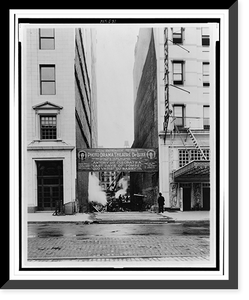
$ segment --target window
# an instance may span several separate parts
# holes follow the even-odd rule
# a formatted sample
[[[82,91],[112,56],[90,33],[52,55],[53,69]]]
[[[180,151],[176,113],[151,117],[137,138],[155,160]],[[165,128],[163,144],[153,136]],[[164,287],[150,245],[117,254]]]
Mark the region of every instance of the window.
[[[56,139],[57,137],[57,127],[56,116],[41,116],[40,119],[41,137],[41,139]]]
[[[54,50],[55,48],[55,38],[54,29],[44,28],[40,29],[39,30],[39,49],[44,50]]]
[[[209,28],[202,28],[202,46],[209,46],[210,44]]]
[[[210,183],[202,183],[203,188],[210,188]]]
[[[173,61],[173,83],[176,84],[181,84],[182,86],[183,82],[183,61]]]
[[[47,101],[42,103],[32,106],[35,111],[35,124],[34,128],[35,134],[34,140],[36,141],[51,140],[55,140],[56,138],[56,142],[61,141],[61,111],[64,107],[60,106]]]
[[[56,91],[55,90],[55,65],[40,65],[40,91],[41,95],[55,95]]]
[[[199,150],[195,149],[179,149],[179,167],[182,167],[190,162],[194,160],[203,160],[202,156]],[[204,154],[208,161],[210,158],[210,150],[208,149],[202,149]]]
[[[189,162],[189,152],[186,150],[179,150],[179,167],[181,167],[185,165]]]
[[[174,124],[178,126],[179,127],[184,127],[184,106],[182,105],[175,105],[173,108],[173,110]]]
[[[209,67],[209,62],[203,62],[203,86],[210,86],[209,75],[210,74]]]
[[[210,128],[210,124],[209,109],[210,109],[209,106],[204,106],[203,109],[203,128],[207,130],[211,129]]]
[[[179,27],[175,27],[172,29],[173,43],[182,44],[183,42],[183,38],[182,34],[183,32],[183,28]]]

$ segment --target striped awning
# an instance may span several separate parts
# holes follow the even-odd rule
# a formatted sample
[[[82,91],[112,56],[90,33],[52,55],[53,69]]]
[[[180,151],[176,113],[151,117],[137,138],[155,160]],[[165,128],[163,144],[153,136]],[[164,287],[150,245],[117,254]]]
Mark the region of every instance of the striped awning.
[[[194,160],[182,167],[174,171],[173,172],[173,177],[175,181],[186,181],[187,179],[194,180],[208,180],[210,175],[210,161],[204,160]]]

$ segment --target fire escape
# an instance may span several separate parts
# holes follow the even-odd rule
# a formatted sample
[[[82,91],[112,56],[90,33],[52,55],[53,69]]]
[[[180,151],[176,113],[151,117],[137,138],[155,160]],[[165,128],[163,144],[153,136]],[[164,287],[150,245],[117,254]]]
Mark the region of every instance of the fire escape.
[[[120,173],[117,173],[114,179],[111,183],[109,187],[106,189],[106,193],[109,193],[111,190],[112,188],[112,191],[115,191],[117,187],[119,181],[123,176],[124,178],[124,174],[126,173],[122,172],[118,172]]]
[[[164,31],[164,86],[165,94],[164,92],[165,102],[165,110],[163,126],[164,132],[164,144],[166,143],[167,131],[168,130],[169,118],[173,118],[172,122],[176,119],[171,116],[172,112],[173,111],[169,109],[169,88],[170,86],[181,90],[184,92],[190,93],[190,92],[184,89],[169,83],[169,54],[168,43],[171,42],[189,53],[189,50],[176,43],[168,38],[168,28],[165,28]],[[200,153],[203,160],[207,160],[207,159],[197,140],[194,135],[194,134],[190,128],[188,127],[189,128],[185,128],[193,143],[195,147]],[[174,125],[175,129],[177,133],[178,133],[185,148],[186,148],[184,141],[180,135],[180,132],[178,127],[175,123]]]

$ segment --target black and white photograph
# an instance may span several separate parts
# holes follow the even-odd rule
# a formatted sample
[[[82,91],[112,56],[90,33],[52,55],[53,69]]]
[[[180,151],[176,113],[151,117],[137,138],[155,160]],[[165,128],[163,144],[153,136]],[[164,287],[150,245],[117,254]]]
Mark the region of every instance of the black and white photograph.
[[[72,271],[75,279],[80,275],[87,279],[87,272],[96,270],[98,280],[106,270],[107,279],[113,279],[113,270],[132,279],[135,273],[146,271],[164,271],[157,276],[176,276],[178,271],[189,272],[190,279],[216,272],[220,275],[227,265],[225,258],[227,227],[226,215],[228,211],[221,193],[227,187],[226,176],[226,166],[223,161],[228,157],[226,146],[220,143],[220,130],[226,131],[226,101],[221,87],[224,81],[225,70],[223,54],[226,37],[220,19],[210,14],[206,17],[192,18],[139,19],[95,18],[55,18],[45,17],[41,14],[34,18],[21,18],[18,23],[16,55],[18,91],[19,175],[19,204],[15,211],[19,218],[15,225],[19,230],[19,254],[14,256],[20,271],[40,272],[49,279],[55,274],[48,271],[64,272]],[[221,161],[220,154],[223,150],[223,157]]]
[[[80,266],[157,266],[161,267],[174,266],[216,266],[215,255],[216,203],[213,196],[216,186],[211,184],[212,173],[216,172],[214,164],[215,145],[212,140],[216,99],[215,94],[216,43],[219,39],[219,24],[207,22],[198,24],[173,23],[156,26],[105,24],[101,26],[78,25],[82,27],[41,24],[21,24],[20,32],[22,76],[23,150],[23,207],[27,229],[24,239],[23,259],[26,255],[26,265],[55,266],[63,263]],[[214,228],[210,232],[210,220]]]

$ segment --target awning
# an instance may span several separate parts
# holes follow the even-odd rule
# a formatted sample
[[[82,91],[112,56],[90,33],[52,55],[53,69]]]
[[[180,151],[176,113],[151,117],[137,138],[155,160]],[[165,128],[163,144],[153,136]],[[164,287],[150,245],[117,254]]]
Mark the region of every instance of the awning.
[[[173,172],[173,176],[174,180],[179,182],[184,181],[209,181],[210,173],[210,161],[204,160],[194,160],[182,167],[174,171]]]

